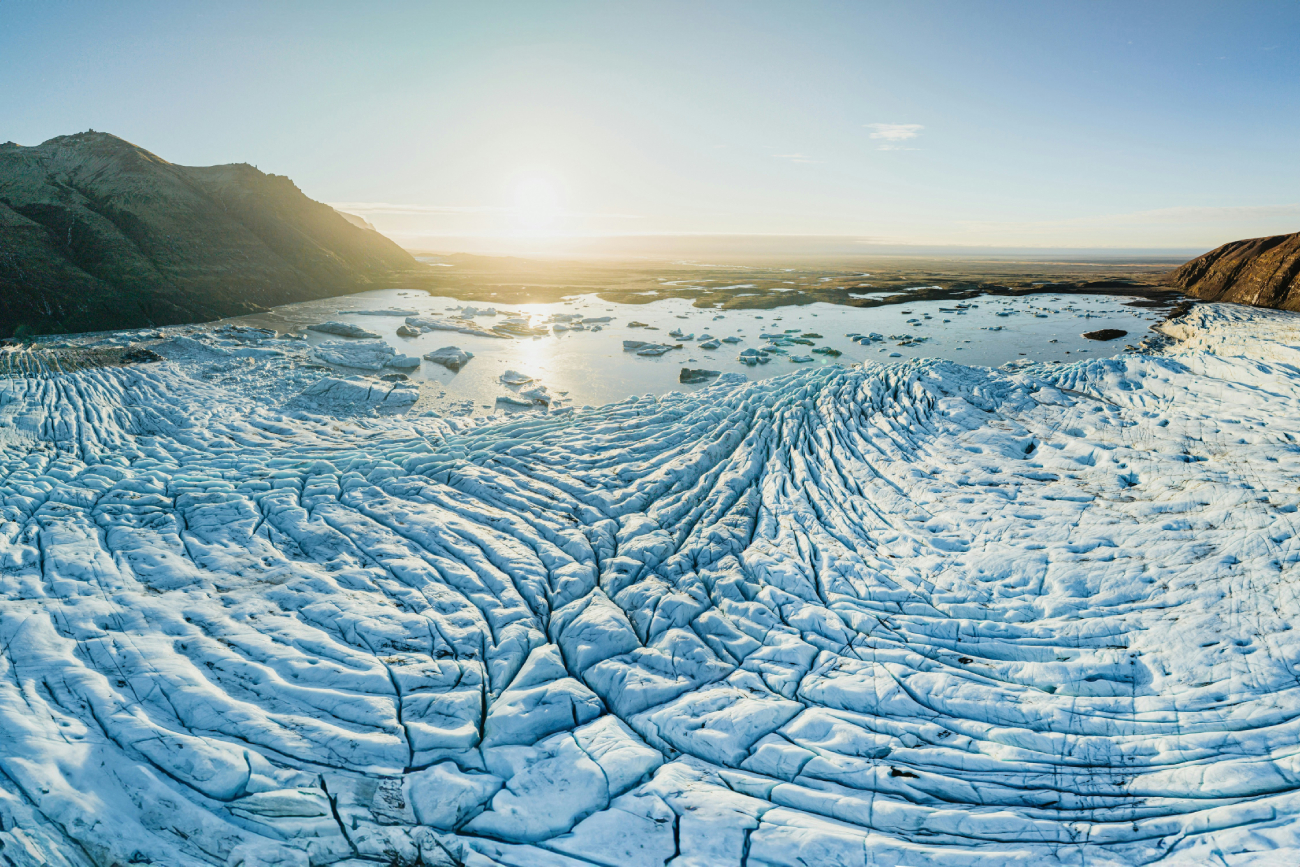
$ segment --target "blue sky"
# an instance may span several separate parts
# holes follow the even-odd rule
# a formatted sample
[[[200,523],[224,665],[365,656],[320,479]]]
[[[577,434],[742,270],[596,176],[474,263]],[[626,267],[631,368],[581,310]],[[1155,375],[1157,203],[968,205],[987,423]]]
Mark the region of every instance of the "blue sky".
[[[1300,229],[1300,3],[1020,2],[686,3],[44,3],[0,0],[0,139],[28,144],[87,128],[113,132],[179,164],[246,162],[292,178],[312,198],[348,206],[407,244],[438,236],[541,237],[555,235],[686,233],[849,235],[890,243],[1065,247],[1204,248],[1239,237]]]

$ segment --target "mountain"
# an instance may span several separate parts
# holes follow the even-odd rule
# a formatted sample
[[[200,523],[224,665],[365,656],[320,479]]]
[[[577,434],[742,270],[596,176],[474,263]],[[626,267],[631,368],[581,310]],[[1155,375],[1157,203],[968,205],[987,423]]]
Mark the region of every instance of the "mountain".
[[[202,321],[261,310],[276,305],[374,288],[420,266],[408,253],[375,231],[304,195],[288,177],[264,173],[245,163],[197,168],[176,165],[113,135],[92,131],[51,139],[38,146],[0,145],[0,335],[89,331]]]
[[[360,216],[344,212],[338,211],[339,215],[352,224],[371,231],[377,231],[374,225]]]
[[[1300,233],[1231,242],[1186,263],[1167,277],[1167,282],[1199,298],[1210,301],[1232,302],[1295,311],[1300,310]]]

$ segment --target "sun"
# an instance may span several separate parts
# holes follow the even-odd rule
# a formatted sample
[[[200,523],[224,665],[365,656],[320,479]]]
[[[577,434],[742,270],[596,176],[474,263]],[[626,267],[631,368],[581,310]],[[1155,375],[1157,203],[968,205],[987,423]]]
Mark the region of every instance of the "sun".
[[[521,180],[515,185],[512,211],[522,230],[528,233],[538,233],[554,229],[563,215],[561,199],[557,186],[549,177],[533,176]]]

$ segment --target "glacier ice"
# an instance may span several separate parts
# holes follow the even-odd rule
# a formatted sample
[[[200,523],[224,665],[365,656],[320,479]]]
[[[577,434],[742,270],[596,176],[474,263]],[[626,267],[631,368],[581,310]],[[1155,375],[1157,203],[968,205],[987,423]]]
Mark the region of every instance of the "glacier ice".
[[[281,406],[274,357],[249,356],[237,379],[208,381],[230,358],[196,337],[166,342],[168,362],[0,380],[0,848],[9,865],[674,865],[1292,864],[1300,860],[1300,716],[1296,509],[1300,504],[1300,316],[1205,305],[1164,328],[1172,342],[1162,353],[995,371],[930,360],[802,370],[756,384],[731,374],[703,390],[568,412],[478,420],[406,415],[354,418],[329,407],[416,393],[413,385],[323,376]]]

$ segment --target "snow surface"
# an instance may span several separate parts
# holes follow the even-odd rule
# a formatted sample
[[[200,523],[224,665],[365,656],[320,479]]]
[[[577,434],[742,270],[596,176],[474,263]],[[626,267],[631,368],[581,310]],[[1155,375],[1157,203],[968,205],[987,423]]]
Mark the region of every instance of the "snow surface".
[[[193,340],[174,342],[175,361],[0,381],[0,855],[11,865],[675,865],[1295,864],[1300,861],[1300,698],[1295,516],[1300,499],[1300,316],[1205,305],[1166,330],[1179,340],[1164,353],[1006,371],[929,361],[806,370],[754,384],[731,377],[699,392],[489,423],[405,416],[358,419],[277,409],[253,380],[274,363],[249,355],[229,385],[202,375],[230,361]],[[379,381],[317,378],[322,395]]]

